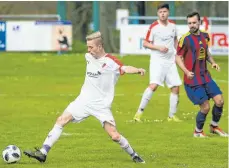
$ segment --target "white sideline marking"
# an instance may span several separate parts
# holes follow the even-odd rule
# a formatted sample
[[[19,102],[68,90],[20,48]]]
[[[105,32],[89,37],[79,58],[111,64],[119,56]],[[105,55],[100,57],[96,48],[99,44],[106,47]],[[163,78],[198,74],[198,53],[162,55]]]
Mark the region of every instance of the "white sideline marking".
[[[76,97],[79,95],[75,94],[66,94],[60,93],[62,94],[55,94],[57,95],[53,94],[29,94],[23,95],[21,96],[35,97],[43,97],[58,96],[65,97],[67,96],[72,97]],[[0,94],[0,97],[8,97],[6,96],[13,97],[19,96],[21,95],[15,94]],[[218,80],[214,80],[217,82],[222,83],[228,83],[228,81],[226,80],[217,79]],[[168,93],[158,94],[156,95],[161,96],[169,96],[170,92],[168,90]],[[122,93],[118,93],[114,95],[116,96],[114,97],[121,97],[126,95]],[[137,93],[135,94],[133,95],[135,96],[142,96],[143,93]],[[184,95],[182,92],[180,95]]]
[[[72,97],[76,97],[79,95],[75,94],[77,95],[73,94],[55,94],[57,95],[53,94],[24,94],[26,95],[22,95],[22,97],[46,97],[57,96],[65,97],[67,96]],[[0,97],[16,97],[21,95],[15,94],[0,94]],[[157,94],[157,96],[169,96],[170,94],[170,92],[166,93],[168,94],[162,93],[164,94]],[[125,96],[125,94],[121,93],[119,94],[115,94],[115,97],[121,97]],[[140,93],[135,94],[133,95],[135,96],[141,96],[144,94]],[[130,95],[130,96],[134,96],[132,95]],[[184,94],[179,94],[182,95]]]
[[[62,135],[65,136],[72,136],[72,134],[71,133],[67,133],[63,132]]]
[[[219,80],[215,80],[216,82],[223,83],[228,83],[228,81],[227,80],[223,80],[217,79]]]

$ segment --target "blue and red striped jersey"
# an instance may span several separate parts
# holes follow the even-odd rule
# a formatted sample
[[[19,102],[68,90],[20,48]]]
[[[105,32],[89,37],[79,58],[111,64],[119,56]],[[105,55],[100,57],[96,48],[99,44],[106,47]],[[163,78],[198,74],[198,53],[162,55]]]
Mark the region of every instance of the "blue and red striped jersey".
[[[202,31],[201,30],[199,35],[194,35],[189,32],[185,34],[180,38],[177,48],[177,55],[179,56],[183,56],[184,62],[185,65],[188,70],[194,72],[194,78],[192,79],[188,79],[186,75],[184,75],[184,83],[192,86],[201,85],[207,83],[211,81],[211,76],[207,68],[207,59],[208,43],[210,40],[208,33]]]

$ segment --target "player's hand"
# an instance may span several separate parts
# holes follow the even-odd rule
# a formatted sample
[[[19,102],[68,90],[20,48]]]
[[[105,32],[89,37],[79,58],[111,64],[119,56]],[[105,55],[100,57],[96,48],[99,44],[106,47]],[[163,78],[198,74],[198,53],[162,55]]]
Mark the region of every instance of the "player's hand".
[[[159,51],[163,53],[167,53],[168,52],[168,48],[163,46],[159,48]]]
[[[186,73],[188,79],[193,79],[194,75],[194,73],[190,71]]]
[[[139,75],[144,76],[146,71],[145,69],[139,68],[138,70],[138,74],[141,74]]]
[[[220,68],[218,64],[214,63],[212,64],[212,68],[214,68],[218,71],[220,71]]]

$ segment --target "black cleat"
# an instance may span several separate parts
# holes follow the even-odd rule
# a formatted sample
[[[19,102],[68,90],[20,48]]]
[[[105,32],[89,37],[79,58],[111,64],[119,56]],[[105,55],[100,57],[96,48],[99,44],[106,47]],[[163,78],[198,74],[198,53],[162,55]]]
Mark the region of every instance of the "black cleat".
[[[136,155],[132,158],[134,162],[139,163],[143,163],[144,165],[145,162],[140,156]]]
[[[35,148],[36,151],[26,150],[24,152],[22,152],[30,158],[31,156],[31,158],[35,158],[37,160],[42,163],[46,161],[46,155],[43,154],[43,152],[42,154],[38,148]]]

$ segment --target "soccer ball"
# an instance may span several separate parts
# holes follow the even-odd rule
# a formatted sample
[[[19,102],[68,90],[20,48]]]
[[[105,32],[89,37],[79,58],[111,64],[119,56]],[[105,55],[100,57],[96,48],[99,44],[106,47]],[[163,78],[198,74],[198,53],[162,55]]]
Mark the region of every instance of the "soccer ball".
[[[3,158],[6,163],[15,163],[20,160],[21,156],[21,154],[20,150],[17,146],[13,145],[11,145],[7,146],[3,151],[2,154]]]

